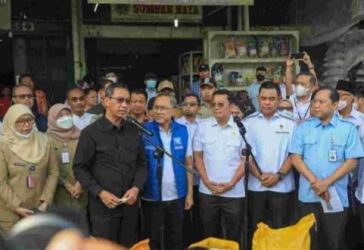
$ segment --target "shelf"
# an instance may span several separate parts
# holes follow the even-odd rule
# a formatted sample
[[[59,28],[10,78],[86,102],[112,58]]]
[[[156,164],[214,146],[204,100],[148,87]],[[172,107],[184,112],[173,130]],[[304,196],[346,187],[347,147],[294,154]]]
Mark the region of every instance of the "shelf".
[[[287,58],[283,58],[279,57],[281,58],[240,58],[222,59],[211,59],[210,61],[212,66],[215,64],[251,64],[256,63],[254,64],[271,63],[282,63],[286,62]]]
[[[218,88],[221,89],[225,89],[231,91],[238,91],[245,90],[249,87],[247,86],[222,86]]]

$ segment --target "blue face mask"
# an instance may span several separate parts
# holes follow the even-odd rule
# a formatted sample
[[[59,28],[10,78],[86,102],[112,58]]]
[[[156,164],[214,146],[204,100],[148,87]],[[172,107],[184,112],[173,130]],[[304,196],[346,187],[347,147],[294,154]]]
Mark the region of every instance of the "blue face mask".
[[[157,84],[156,80],[151,79],[146,81],[146,85],[148,89],[155,89],[156,87],[156,82]]]

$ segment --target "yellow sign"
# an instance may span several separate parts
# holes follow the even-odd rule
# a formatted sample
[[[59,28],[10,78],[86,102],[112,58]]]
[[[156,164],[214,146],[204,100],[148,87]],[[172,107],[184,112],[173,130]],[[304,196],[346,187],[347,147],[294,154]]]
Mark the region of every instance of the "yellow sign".
[[[174,19],[177,18],[182,21],[191,22],[198,22],[202,20],[202,6],[189,6],[155,5],[111,5],[111,20],[115,22],[121,21],[138,22],[170,22]]]
[[[88,0],[89,5],[90,4],[97,4],[95,3],[104,4],[132,4],[155,5],[193,5],[198,6],[211,5],[211,6],[215,5],[221,6],[225,6],[230,5],[228,6],[249,5],[254,5],[254,0]]]

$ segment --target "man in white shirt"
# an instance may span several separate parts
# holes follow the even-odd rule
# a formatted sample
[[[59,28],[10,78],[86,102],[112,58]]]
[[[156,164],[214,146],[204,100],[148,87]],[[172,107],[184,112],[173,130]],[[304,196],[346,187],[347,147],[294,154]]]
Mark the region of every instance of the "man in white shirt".
[[[298,73],[296,80],[297,83],[295,89],[295,94],[290,96],[289,100],[293,103],[293,117],[297,124],[299,124],[310,117],[310,113],[311,97],[312,94],[316,88],[316,78],[313,74],[309,73]]]
[[[68,91],[67,96],[67,101],[72,111],[73,115],[73,122],[77,128],[81,130],[85,128],[87,126],[92,122],[93,115],[85,111],[86,103],[85,95],[83,91],[84,90],[82,90],[78,88],[73,88]]]
[[[244,122],[247,132],[247,139],[252,148],[252,152],[262,173],[259,173],[254,162],[250,161],[251,169],[251,173],[248,184],[249,206],[251,225],[251,237],[259,222],[264,222],[274,228],[278,228],[288,226],[290,217],[289,205],[293,201],[292,193],[295,188],[293,175],[291,171],[292,166],[288,152],[288,148],[292,137],[295,124],[293,120],[287,116],[277,111],[277,108],[281,99],[280,87],[272,82],[266,82],[261,85],[258,96],[260,111],[254,113],[247,117]],[[272,217],[268,218],[269,214]]]
[[[243,162],[241,152],[245,145],[237,127],[230,112],[231,93],[226,90],[219,90],[214,93],[211,105],[214,116],[201,122],[195,134],[193,146],[195,164],[201,178],[199,190],[200,211],[203,227],[205,237],[224,237],[220,234],[222,230],[221,226],[223,221],[225,226],[225,235],[227,239],[241,243],[241,237],[243,221],[243,205],[245,194],[243,177],[244,173]]]
[[[202,225],[200,215],[198,197],[198,192],[200,179],[196,174],[194,177],[194,188],[193,186],[194,194],[194,205],[191,210],[192,216],[188,216],[185,221],[185,228],[184,233],[185,241],[186,245],[196,242],[202,239],[202,230],[201,232]],[[201,121],[198,116],[200,109],[200,98],[195,94],[185,94],[182,104],[182,111],[183,115],[175,121],[186,126],[188,130],[189,137],[193,140],[196,131]]]

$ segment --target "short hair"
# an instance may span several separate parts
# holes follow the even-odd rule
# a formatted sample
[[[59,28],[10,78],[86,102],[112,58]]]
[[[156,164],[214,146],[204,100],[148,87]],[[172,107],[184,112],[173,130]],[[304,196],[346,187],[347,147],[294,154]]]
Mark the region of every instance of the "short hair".
[[[175,97],[167,94],[162,94],[164,93],[160,94],[155,97],[153,105],[154,105],[155,101],[160,98],[162,97],[166,97],[170,98],[170,103],[173,108],[175,108],[177,105],[177,101]]]
[[[128,91],[129,93],[129,90],[126,85],[125,85],[121,83],[112,83],[112,84],[108,86],[105,90],[105,94],[107,97],[111,97],[114,93],[115,89],[124,89]]]
[[[200,107],[201,101],[198,95],[191,93],[186,94],[183,98],[184,101],[187,97],[192,97],[196,98],[198,104]]]
[[[148,101],[147,108],[148,110],[152,110],[153,108],[154,103],[155,99],[155,97],[154,97],[150,98],[150,100]]]
[[[112,83],[114,82],[106,78],[102,78],[100,83],[99,86],[100,86],[99,89],[104,90],[106,89],[106,85],[110,84],[114,84]]]
[[[309,80],[310,84],[315,85],[316,85],[317,80],[316,76],[309,72],[299,72],[301,73],[297,74],[296,78],[298,78],[300,76],[305,76],[309,77]]]
[[[256,68],[256,72],[261,71],[267,72],[267,70],[264,66],[260,66]]]
[[[144,80],[151,79],[156,79],[156,75],[153,73],[149,72],[145,74],[144,79]]]
[[[131,95],[133,94],[142,95],[144,96],[146,101],[148,100],[148,96],[146,91],[143,89],[136,89],[131,91]]]
[[[356,82],[355,95],[355,96],[359,98],[363,98],[364,96],[364,82]]]
[[[262,83],[259,89],[259,94],[261,93],[262,89],[275,89],[279,97],[281,97],[281,91],[279,86],[271,81],[267,81],[267,82]]]
[[[85,91],[82,89],[78,87],[73,87],[69,89],[68,90],[66,96],[68,98],[70,93],[75,90],[79,90],[80,91],[85,95]]]
[[[92,92],[93,91],[95,91],[97,94],[97,90],[94,88],[87,88],[83,90],[85,95],[86,96]]]
[[[230,105],[231,104],[232,104],[238,107],[241,112],[244,113],[243,105],[239,101],[237,97],[231,97]]]
[[[220,90],[216,90],[213,94],[213,98],[217,95],[226,95],[229,103],[231,103],[233,100],[232,95],[230,91],[225,89],[218,89]]]
[[[27,73],[20,75],[18,82],[19,80],[19,84],[20,84],[23,78],[28,77],[32,79],[34,82],[33,76],[31,74]]]
[[[17,84],[19,85],[15,85],[12,89],[12,97],[15,97],[16,93],[15,95],[17,89],[20,88],[24,87],[22,88],[28,88],[32,93],[32,89],[27,85],[23,84]]]
[[[338,102],[340,98],[339,95],[338,91],[335,89],[329,86],[322,86],[320,87],[314,92],[312,96],[313,96],[313,98],[315,97],[318,92],[326,90],[330,92],[329,96],[330,100],[334,103]]]

